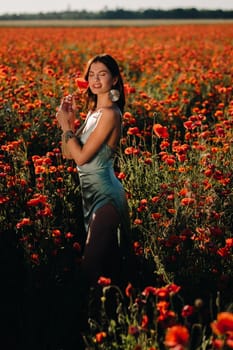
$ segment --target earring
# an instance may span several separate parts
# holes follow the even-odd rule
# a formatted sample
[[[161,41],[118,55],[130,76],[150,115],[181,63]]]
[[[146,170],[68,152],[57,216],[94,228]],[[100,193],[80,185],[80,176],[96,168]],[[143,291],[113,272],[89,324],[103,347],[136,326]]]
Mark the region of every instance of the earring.
[[[120,93],[119,90],[115,89],[111,89],[109,92],[109,96],[112,102],[116,102],[118,101],[120,97]]]

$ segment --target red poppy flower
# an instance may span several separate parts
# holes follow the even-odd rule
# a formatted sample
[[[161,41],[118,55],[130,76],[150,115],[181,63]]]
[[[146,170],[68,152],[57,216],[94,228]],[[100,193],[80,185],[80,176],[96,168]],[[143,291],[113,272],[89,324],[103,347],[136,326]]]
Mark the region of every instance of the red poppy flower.
[[[227,237],[226,242],[227,247],[233,247],[233,238],[228,238]]]
[[[76,78],[75,82],[77,86],[80,90],[85,89],[87,89],[88,85],[88,83],[85,79],[81,78]]]
[[[175,294],[179,292],[181,288],[180,286],[173,283],[166,286],[166,287],[168,290],[170,294]]]
[[[32,253],[31,255],[31,259],[34,263],[38,264],[39,262],[39,255],[36,253]]]
[[[73,249],[76,251],[81,252],[81,246],[78,242],[74,242],[73,245]]]
[[[100,332],[96,334],[95,337],[97,343],[101,343],[107,336],[106,332]]]
[[[167,329],[166,336],[165,334],[165,339],[164,343],[167,347],[172,348],[177,347],[178,350],[178,348],[181,350],[188,346],[189,338],[189,333],[188,329],[184,326],[180,325],[176,325]]]
[[[124,172],[120,172],[120,174],[119,172],[117,176],[118,178],[118,179],[122,180],[126,178],[126,174]]]
[[[233,337],[233,313],[227,312],[222,312],[217,315],[217,320],[211,323],[211,327],[214,334],[215,333],[216,335],[220,335],[231,334]]]
[[[6,197],[0,196],[0,204],[8,203],[7,202],[11,199],[9,197],[5,196]]]
[[[185,305],[182,309],[181,313],[182,317],[189,317],[189,316],[193,315],[194,311],[194,307],[190,305]]]
[[[136,225],[141,225],[143,223],[142,219],[136,218],[133,223]]]
[[[130,135],[135,135],[140,136],[140,131],[138,127],[132,127],[128,128],[127,134]]]
[[[133,335],[135,335],[139,333],[139,328],[137,326],[131,325],[128,327],[128,334]]]
[[[168,132],[167,127],[165,127],[160,124],[154,124],[153,126],[153,130],[156,135],[160,138],[165,138],[165,139],[169,137],[169,133]]]
[[[186,206],[191,205],[195,203],[195,200],[194,199],[189,197],[186,197],[181,200],[181,204],[182,206]]]
[[[165,329],[169,327],[170,327],[174,326],[176,322],[177,316],[175,312],[171,310],[168,310],[158,316],[157,320],[160,324],[161,327]]]
[[[147,296],[151,295],[149,294],[156,295],[157,289],[155,287],[151,286],[148,286],[143,290],[142,295]]]
[[[156,294],[159,298],[164,299],[168,297],[169,296],[169,292],[168,288],[164,287],[161,287],[156,290]]]
[[[129,297],[132,295],[133,287],[131,283],[128,283],[127,288],[126,286],[125,293],[128,298]]]
[[[162,214],[157,212],[155,213],[151,213],[151,218],[155,220],[159,220],[162,216]]]
[[[75,235],[70,232],[67,232],[65,235],[66,238],[69,239],[73,238],[74,236]]]
[[[167,140],[163,140],[160,145],[161,150],[167,149],[170,145],[170,144]]]
[[[99,277],[98,282],[99,285],[103,286],[107,286],[111,284],[111,279],[110,278],[102,277],[103,276]]]
[[[31,222],[30,218],[23,218],[23,219],[19,221],[16,225],[17,229],[19,229],[24,226],[31,225],[32,225],[32,220]]]
[[[131,154],[135,155],[138,155],[140,153],[139,149],[132,146],[128,147],[127,147],[124,152],[126,155],[133,155]]]
[[[147,328],[149,323],[149,319],[147,315],[143,315],[142,317],[141,326],[143,329]]]

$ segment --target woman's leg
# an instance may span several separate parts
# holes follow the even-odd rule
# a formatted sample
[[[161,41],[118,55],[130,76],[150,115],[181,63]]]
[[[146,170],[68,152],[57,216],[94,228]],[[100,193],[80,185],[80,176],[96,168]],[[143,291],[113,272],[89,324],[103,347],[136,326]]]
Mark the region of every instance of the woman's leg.
[[[82,266],[83,277],[87,282],[87,296],[88,300],[87,311],[87,317],[96,321],[100,322],[101,308],[101,303],[102,287],[97,283],[100,276],[111,278],[112,284],[117,284],[120,279],[120,248],[119,248],[117,235],[120,222],[120,217],[113,205],[109,203],[98,209],[94,214],[91,223],[90,223],[88,235],[84,250]],[[108,297],[105,302],[105,312],[112,317],[114,317],[116,310],[116,298],[114,290],[110,290],[108,293]]]
[[[97,283],[100,276],[111,278],[113,283],[116,283],[119,278],[120,268],[120,250],[118,242],[118,236],[117,232],[120,224],[120,217],[117,211],[112,204],[109,203],[98,209],[94,214],[89,227],[88,237],[85,246],[83,258],[83,273],[85,274],[90,286],[95,286]]]

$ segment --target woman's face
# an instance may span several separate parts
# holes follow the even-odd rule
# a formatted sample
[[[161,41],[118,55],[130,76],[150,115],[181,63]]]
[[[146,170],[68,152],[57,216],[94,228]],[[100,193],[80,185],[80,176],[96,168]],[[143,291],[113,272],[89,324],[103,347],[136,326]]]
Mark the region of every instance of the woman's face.
[[[91,90],[93,94],[99,94],[109,92],[109,91],[113,86],[116,83],[117,79],[112,77],[112,75],[108,68],[101,62],[95,62],[93,63],[92,63],[89,70],[88,79],[89,87]]]

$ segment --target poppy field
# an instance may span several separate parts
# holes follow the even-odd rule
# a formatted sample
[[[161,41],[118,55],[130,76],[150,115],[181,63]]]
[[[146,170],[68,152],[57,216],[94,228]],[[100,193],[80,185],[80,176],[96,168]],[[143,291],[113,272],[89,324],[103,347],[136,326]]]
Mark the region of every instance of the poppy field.
[[[17,350],[22,343],[22,349],[79,349],[77,339],[72,339],[76,329],[77,316],[82,305],[82,277],[78,271],[85,239],[80,192],[77,170],[73,161],[62,158],[60,140],[61,134],[55,116],[62,96],[75,92],[77,103],[77,129],[85,119],[87,112],[84,108],[82,72],[87,61],[96,54],[106,52],[112,55],[120,65],[125,85],[126,102],[121,140],[115,163],[116,173],[127,193],[132,230],[132,244],[137,261],[138,286],[128,285],[125,291],[119,291],[120,299],[114,321],[103,314],[103,322],[98,324],[93,321],[85,341],[89,349],[151,350],[160,349],[223,349],[233,348],[233,120],[233,24],[195,24],[191,23],[142,27],[0,27],[0,141],[0,228],[1,282],[4,295],[2,317],[5,321],[5,341]],[[103,313],[108,291],[114,287],[105,275],[99,281],[103,290],[102,303]]]

